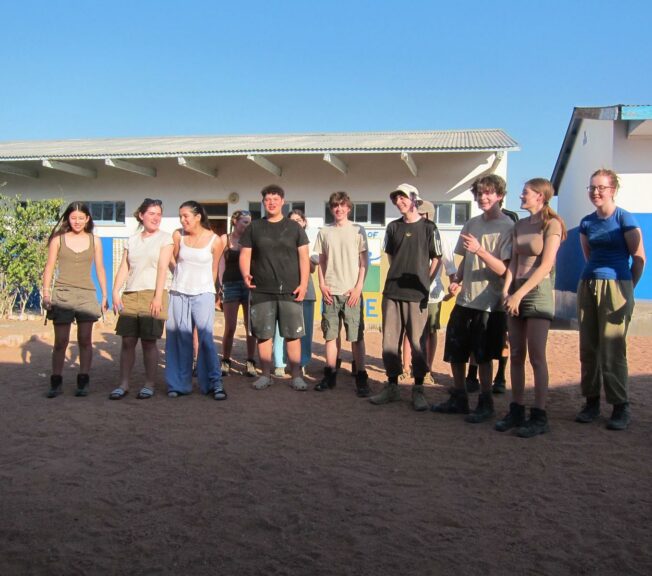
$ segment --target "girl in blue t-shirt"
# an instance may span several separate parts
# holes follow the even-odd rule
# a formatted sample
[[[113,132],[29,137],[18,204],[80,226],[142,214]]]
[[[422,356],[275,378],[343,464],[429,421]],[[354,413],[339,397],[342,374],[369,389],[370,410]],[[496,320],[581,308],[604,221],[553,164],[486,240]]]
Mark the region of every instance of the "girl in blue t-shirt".
[[[596,211],[584,217],[579,226],[581,245],[586,262],[579,284],[577,294],[580,341],[581,385],[586,403],[575,419],[579,423],[592,422],[600,413],[600,382],[604,383],[606,401],[614,407],[606,428],[613,430],[625,430],[630,420],[627,387],[628,371],[626,355],[626,336],[634,305],[633,290],[644,272],[645,256],[641,228],[633,215],[615,205],[615,197],[619,187],[618,175],[611,170],[600,169],[594,173],[587,188],[591,203],[596,207]]]

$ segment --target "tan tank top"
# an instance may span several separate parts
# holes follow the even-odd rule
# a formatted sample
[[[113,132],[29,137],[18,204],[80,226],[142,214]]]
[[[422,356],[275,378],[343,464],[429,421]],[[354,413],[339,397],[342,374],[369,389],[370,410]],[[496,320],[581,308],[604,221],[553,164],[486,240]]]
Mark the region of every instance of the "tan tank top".
[[[70,286],[78,288],[95,290],[91,275],[91,270],[94,258],[94,238],[93,234],[89,234],[90,239],[89,246],[86,250],[78,253],[70,249],[65,242],[65,234],[60,235],[60,244],[58,256],[58,274],[54,285]]]

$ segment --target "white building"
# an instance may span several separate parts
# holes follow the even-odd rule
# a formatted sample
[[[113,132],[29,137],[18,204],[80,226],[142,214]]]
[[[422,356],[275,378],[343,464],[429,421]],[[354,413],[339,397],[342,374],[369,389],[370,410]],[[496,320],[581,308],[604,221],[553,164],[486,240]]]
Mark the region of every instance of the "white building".
[[[144,197],[159,198],[164,202],[164,228],[170,231],[178,227],[177,207],[190,198],[207,206],[215,231],[225,232],[229,215],[237,209],[249,209],[256,215],[261,212],[260,191],[266,184],[277,183],[285,189],[287,207],[303,207],[314,235],[329,215],[326,205],[330,192],[346,190],[355,203],[354,219],[367,227],[372,255],[372,265],[365,288],[369,318],[379,314],[382,271],[380,249],[386,224],[399,216],[388,195],[399,183],[408,182],[418,187],[422,196],[436,204],[439,229],[454,240],[465,221],[478,212],[469,190],[474,179],[481,175],[494,172],[506,178],[508,152],[518,150],[518,144],[500,129],[455,131],[343,133],[109,139],[9,142],[0,143],[0,183],[5,182],[2,193],[37,199],[63,197],[65,201],[82,200],[90,203],[98,234],[102,236],[108,277],[112,277],[122,239],[135,232],[136,222],[132,215]]]
[[[574,109],[551,179],[558,195],[558,211],[566,223],[569,230],[569,238],[562,245],[558,256],[556,281],[557,299],[557,316],[568,319],[576,317],[576,289],[584,263],[579,240],[578,226],[581,218],[595,210],[589,199],[586,189],[592,173],[601,168],[613,169],[619,175],[621,186],[616,199],[617,204],[635,215],[642,229],[647,255],[652,253],[652,106],[615,105],[608,107]],[[637,300],[652,300],[652,275],[648,271],[640,281],[635,293]]]

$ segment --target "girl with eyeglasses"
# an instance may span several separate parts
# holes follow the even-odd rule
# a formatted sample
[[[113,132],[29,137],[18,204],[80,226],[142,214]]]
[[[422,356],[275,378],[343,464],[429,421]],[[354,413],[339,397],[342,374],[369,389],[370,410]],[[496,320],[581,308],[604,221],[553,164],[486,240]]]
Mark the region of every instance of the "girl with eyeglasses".
[[[250,211],[238,210],[231,217],[230,224],[231,232],[222,236],[221,241],[224,247],[223,255],[219,265],[219,280],[224,318],[224,331],[222,343],[222,354],[221,369],[224,376],[228,375],[231,370],[231,356],[239,309],[242,306],[246,335],[247,357],[245,371],[246,376],[253,377],[257,374],[254,360],[256,345],[256,340],[249,331],[249,290],[245,285],[239,266],[240,248],[240,238],[252,221]]]
[[[625,430],[630,420],[627,385],[628,369],[626,354],[626,337],[634,306],[634,289],[641,277],[645,266],[645,255],[641,227],[632,214],[616,205],[615,198],[620,185],[618,175],[612,170],[600,169],[592,174],[588,191],[589,199],[597,210],[582,219],[579,227],[581,246],[586,262],[578,287],[577,296],[580,341],[581,387],[586,403],[576,417],[577,422],[590,423],[600,415],[600,387],[604,385],[606,401],[614,407],[607,425],[609,430]]]
[[[172,235],[160,229],[163,208],[160,200],[146,198],[133,214],[138,222],[138,231],[126,241],[122,259],[114,280],[113,295],[113,310],[119,316],[116,326],[116,334],[122,338],[120,361],[120,385],[109,394],[110,400],[120,400],[128,394],[130,377],[134,366],[136,346],[140,338],[145,368],[145,382],[138,393],[137,399],[149,399],[154,395],[158,362],[158,349],[157,342],[162,336],[168,309],[168,294],[165,288],[173,247]]]

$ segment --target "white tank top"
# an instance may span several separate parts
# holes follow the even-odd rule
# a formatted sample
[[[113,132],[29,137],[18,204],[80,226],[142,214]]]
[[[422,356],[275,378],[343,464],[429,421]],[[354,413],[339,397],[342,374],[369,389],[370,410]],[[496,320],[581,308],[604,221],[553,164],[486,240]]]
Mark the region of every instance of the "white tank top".
[[[193,248],[185,245],[184,235],[182,234],[180,240],[180,247],[172,283],[170,290],[189,295],[196,295],[204,293],[216,293],[212,271],[213,262],[212,246],[217,237],[214,233],[208,244],[202,248]]]

